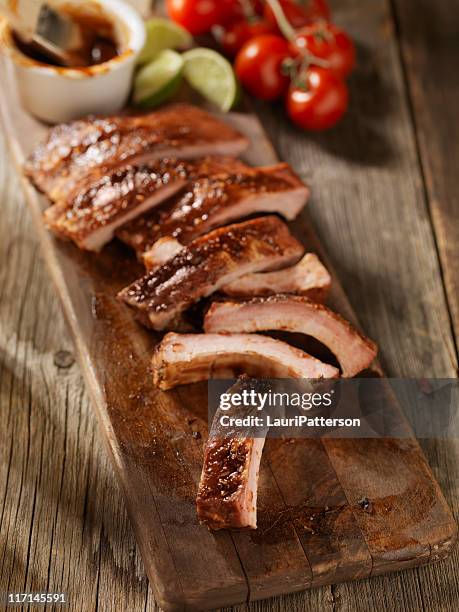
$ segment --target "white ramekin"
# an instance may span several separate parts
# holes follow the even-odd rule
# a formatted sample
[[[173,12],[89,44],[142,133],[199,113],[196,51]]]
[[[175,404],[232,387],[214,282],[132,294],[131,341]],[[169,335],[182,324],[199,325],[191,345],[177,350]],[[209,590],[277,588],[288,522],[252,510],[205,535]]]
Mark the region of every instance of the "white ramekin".
[[[107,62],[81,69],[72,69],[56,67],[41,64],[26,56],[17,49],[8,26],[4,25],[1,38],[3,47],[12,63],[21,99],[26,110],[41,120],[52,124],[71,120],[89,114],[109,114],[119,111],[125,104],[129,96],[136,60],[145,43],[145,28],[142,18],[132,7],[120,0],[91,0],[86,3],[105,15],[113,22],[120,47],[120,55]],[[63,0],[61,4],[81,6],[80,0]],[[53,3],[58,5],[62,0]]]

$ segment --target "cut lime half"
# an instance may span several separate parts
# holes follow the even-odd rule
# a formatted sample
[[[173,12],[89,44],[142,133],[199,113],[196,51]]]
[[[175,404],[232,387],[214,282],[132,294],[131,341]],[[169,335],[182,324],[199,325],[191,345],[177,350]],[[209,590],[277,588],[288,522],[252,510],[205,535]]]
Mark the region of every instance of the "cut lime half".
[[[212,102],[221,110],[225,112],[229,111],[235,104],[238,98],[238,84],[231,64],[221,55],[215,51],[207,48],[195,48],[183,54],[184,64],[183,72],[184,76],[191,86],[207,99]]]
[[[168,100],[175,94],[179,87],[181,82],[184,62],[180,54],[171,50],[164,50],[158,54],[155,59],[140,69],[135,78],[133,98],[134,104],[143,108],[152,108],[159,105]]]
[[[168,49],[184,49],[188,48],[192,45],[193,39],[190,33],[181,26],[164,18],[153,18],[145,23],[146,31],[146,42],[138,60],[139,64],[144,64],[152,60],[162,51]]]

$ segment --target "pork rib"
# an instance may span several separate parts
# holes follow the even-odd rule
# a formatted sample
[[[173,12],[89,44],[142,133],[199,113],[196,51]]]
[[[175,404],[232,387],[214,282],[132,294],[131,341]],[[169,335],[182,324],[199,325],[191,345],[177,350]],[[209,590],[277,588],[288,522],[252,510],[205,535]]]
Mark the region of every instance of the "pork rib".
[[[223,413],[219,407],[214,417],[204,451],[204,462],[196,500],[197,512],[200,522],[214,530],[225,529],[239,529],[244,528],[257,529],[257,500],[259,467],[268,427],[264,427],[255,432],[250,428],[246,429],[222,426],[220,420]],[[244,390],[250,391],[253,387],[258,388],[261,383],[242,376],[228,392],[229,397]],[[244,417],[251,412],[250,408],[231,405],[231,415]]]
[[[275,295],[280,293],[306,296],[314,302],[323,302],[326,298],[331,286],[331,276],[315,254],[307,253],[298,263],[292,266],[271,272],[259,272],[246,275],[223,287],[220,291],[225,295],[236,298],[245,299],[254,297]],[[171,237],[163,237],[157,241],[151,249],[144,254],[143,261],[148,270],[153,270],[164,264],[182,250],[183,246],[175,239]]]
[[[203,110],[189,104],[174,104],[151,113],[134,116],[91,117],[60,125],[50,130],[47,139],[32,152],[25,165],[25,172],[39,190],[43,192],[52,200],[63,199],[71,187],[76,185],[91,169],[116,167],[127,162],[137,163],[179,155],[183,159],[202,157],[208,155],[238,155],[249,146],[247,139],[230,126]]]
[[[167,334],[156,348],[152,359],[153,379],[154,384],[161,389],[167,390],[177,386],[215,378],[231,378],[244,373],[252,377],[265,378],[302,378],[307,379],[336,378],[339,373],[337,369],[316,359],[304,352],[281,341],[255,334],[177,334],[172,332]]]
[[[267,330],[275,330],[304,333],[317,339],[332,351],[340,363],[343,377],[352,377],[368,367],[377,355],[377,348],[375,344],[351,326],[349,322],[323,305],[314,303],[304,297],[287,295],[280,295],[266,298],[257,298],[247,301],[236,301],[214,302],[206,314],[204,328],[207,333],[249,333]]]
[[[223,438],[211,438],[205,447],[204,462],[196,503],[198,516],[201,522],[213,530],[226,529],[239,529],[243,528],[256,529],[257,525],[257,506],[258,472],[265,438],[244,438],[227,436]]]
[[[281,293],[303,295],[314,301],[321,302],[326,298],[331,285],[331,276],[315,254],[307,253],[298,263],[293,266],[278,271],[253,273],[245,276],[230,284],[223,287],[222,292],[228,296],[240,298],[247,298],[259,296],[269,296]]]
[[[302,256],[304,250],[300,243],[291,235],[286,225],[277,216],[266,216],[215,230],[195,240],[159,268],[152,271],[119,293],[119,298],[138,311],[144,321],[157,330],[169,329],[182,313],[194,303],[218,290],[236,279],[249,273],[277,268],[292,264]]]
[[[158,205],[184,187],[190,175],[196,168],[196,162],[179,162],[173,158],[142,165],[128,165],[114,168],[99,176],[91,175],[91,180],[85,179],[84,185],[80,183],[78,189],[70,191],[66,198],[47,209],[44,214],[45,223],[59,236],[73,240],[80,248],[97,252],[114,237],[115,230],[126,222]]]
[[[189,184],[188,188],[172,199],[170,204],[139,218],[120,229],[117,234],[120,239],[135,249],[139,257],[151,249],[158,240],[164,237],[172,237],[184,245],[215,228],[256,213],[278,213],[289,220],[294,219],[304,206],[309,195],[309,190],[301,181],[287,164],[279,164],[275,166],[263,168],[251,168],[236,159],[207,159],[205,170],[197,180]]]

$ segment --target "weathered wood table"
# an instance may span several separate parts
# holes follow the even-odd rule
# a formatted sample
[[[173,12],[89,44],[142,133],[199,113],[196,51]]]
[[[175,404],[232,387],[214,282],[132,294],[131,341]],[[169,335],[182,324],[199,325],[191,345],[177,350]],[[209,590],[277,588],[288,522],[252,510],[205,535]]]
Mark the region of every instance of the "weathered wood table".
[[[457,335],[459,331],[459,185],[457,177],[459,165],[459,69],[459,21],[452,0],[434,3],[423,0],[346,0],[334,2],[336,20],[350,31],[359,45],[359,68],[351,80],[352,100],[350,115],[333,133],[319,136],[302,135],[285,121],[281,109],[259,107],[260,114],[281,156],[292,164],[314,188],[310,209],[312,219],[366,332],[380,344],[382,363],[390,376],[457,377]],[[112,471],[78,370],[57,299],[41,260],[17,177],[10,163],[4,136],[0,139],[0,198],[2,209],[0,232],[0,591],[68,591],[71,610],[152,610],[156,608]],[[348,584],[327,587],[250,605],[253,610],[449,610],[459,610],[459,549],[447,561],[431,566]],[[421,441],[426,455],[455,514],[459,519],[459,441]]]

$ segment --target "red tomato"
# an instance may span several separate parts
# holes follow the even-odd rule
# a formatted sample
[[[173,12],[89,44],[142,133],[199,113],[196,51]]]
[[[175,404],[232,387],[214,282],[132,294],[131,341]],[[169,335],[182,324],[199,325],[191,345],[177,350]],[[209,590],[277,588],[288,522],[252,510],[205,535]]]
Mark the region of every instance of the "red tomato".
[[[243,6],[241,0],[220,0],[220,17],[219,24],[225,25],[232,24],[241,20],[245,18]]]
[[[194,35],[202,34],[207,32],[221,20],[221,0],[167,0],[167,7],[168,13],[171,19],[182,26]]]
[[[251,4],[254,10],[257,15],[263,15],[264,10],[265,0],[251,0]]]
[[[227,55],[234,57],[246,42],[252,38],[265,34],[273,33],[272,26],[263,20],[260,20],[250,23],[246,20],[243,21],[240,21],[229,27],[225,31],[220,42]]]
[[[220,24],[225,25],[234,24],[234,23],[256,15],[263,15],[264,4],[264,0],[220,0],[221,11]]]
[[[354,43],[345,32],[332,24],[322,21],[311,25],[307,26],[297,33],[294,44],[300,50],[304,49],[313,55],[328,62],[327,68],[332,71],[338,76],[345,79],[352,71],[355,65],[356,54]]]
[[[304,86],[292,85],[289,90],[286,101],[287,112],[294,123],[307,130],[318,131],[331,128],[344,116],[348,106],[348,90],[345,82],[330,71],[317,67],[310,67],[306,73]]]
[[[323,19],[328,20],[330,17],[330,11],[326,0],[278,0],[281,6],[287,19],[295,29],[300,28],[318,19]],[[276,18],[269,4],[265,3],[264,15],[267,21],[274,26],[278,26]]]
[[[236,73],[241,82],[250,93],[259,98],[266,100],[273,100],[281,96],[287,91],[290,79],[282,73],[282,66],[285,60],[292,55],[288,42],[279,36],[271,34],[266,34],[249,40],[242,48],[236,57],[235,66]]]

